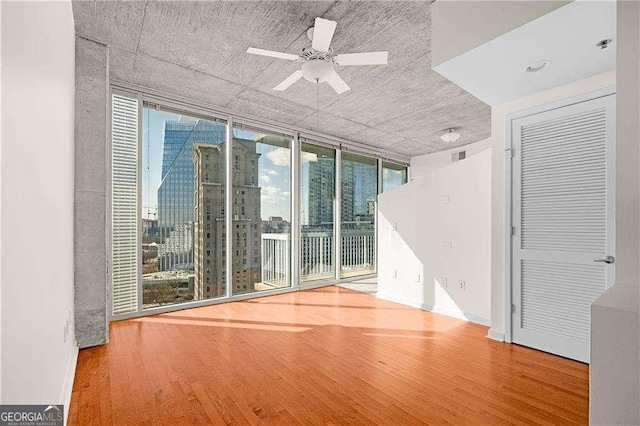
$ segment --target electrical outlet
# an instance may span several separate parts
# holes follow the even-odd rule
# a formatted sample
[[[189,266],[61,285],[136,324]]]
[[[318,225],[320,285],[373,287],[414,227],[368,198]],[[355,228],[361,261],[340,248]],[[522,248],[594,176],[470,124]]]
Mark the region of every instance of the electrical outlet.
[[[448,286],[447,279],[446,277],[442,277],[440,280],[441,286],[445,288],[449,287]]]
[[[448,203],[450,200],[450,196],[448,195],[441,195],[440,197],[440,201],[443,203]]]
[[[397,270],[394,270],[393,274],[393,278],[397,278]]]
[[[452,242],[447,241],[443,241],[441,244],[441,247],[444,249],[451,249],[452,247]]]
[[[460,288],[461,290],[466,291],[466,282],[462,280],[459,281]]]
[[[418,274],[417,275],[416,283],[420,283],[421,281],[421,276],[422,275]]]

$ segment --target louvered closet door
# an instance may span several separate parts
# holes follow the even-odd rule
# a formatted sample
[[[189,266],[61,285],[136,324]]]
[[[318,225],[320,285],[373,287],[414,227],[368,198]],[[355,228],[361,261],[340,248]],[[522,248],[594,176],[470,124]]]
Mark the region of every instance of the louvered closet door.
[[[613,159],[615,120],[615,97],[611,95],[514,120],[512,125],[513,161],[513,222],[514,226],[512,262],[512,338],[513,342],[589,363],[590,305],[612,284],[614,265],[603,261],[606,256],[614,256],[613,197],[614,193],[613,170]]]

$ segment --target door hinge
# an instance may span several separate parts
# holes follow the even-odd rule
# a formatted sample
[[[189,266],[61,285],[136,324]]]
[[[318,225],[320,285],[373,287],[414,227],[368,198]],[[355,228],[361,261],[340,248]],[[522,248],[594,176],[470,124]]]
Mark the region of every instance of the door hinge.
[[[515,304],[511,304],[511,314],[515,314],[516,312],[516,306]]]
[[[511,226],[511,235],[514,236],[516,235],[516,228],[515,226]]]

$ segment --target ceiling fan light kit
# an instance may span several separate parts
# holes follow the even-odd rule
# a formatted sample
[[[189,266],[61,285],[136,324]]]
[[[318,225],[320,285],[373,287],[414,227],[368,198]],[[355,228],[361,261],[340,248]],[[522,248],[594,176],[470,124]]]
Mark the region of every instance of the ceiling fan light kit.
[[[249,47],[247,53],[303,63],[300,70],[296,71],[275,87],[275,91],[284,91],[301,78],[316,84],[327,82],[339,95],[351,89],[335,71],[334,66],[367,65],[387,65],[388,52],[384,51],[374,52],[339,54],[334,54],[330,46],[337,24],[336,22],[317,17],[315,21],[315,25],[307,31],[307,35],[312,42],[311,47],[304,48],[301,54],[297,55]]]

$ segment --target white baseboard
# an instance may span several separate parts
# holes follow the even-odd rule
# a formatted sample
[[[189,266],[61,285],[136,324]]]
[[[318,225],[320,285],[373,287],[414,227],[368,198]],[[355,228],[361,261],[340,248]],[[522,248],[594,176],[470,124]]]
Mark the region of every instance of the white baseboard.
[[[68,420],[69,410],[72,394],[73,387],[79,351],[78,345],[74,345],[74,348],[69,360],[67,369],[66,374],[65,382],[62,390],[61,403],[64,404],[64,420],[66,425]]]
[[[431,310],[432,312],[448,316],[467,321],[486,326],[490,326],[490,322],[488,319],[472,314],[465,313],[455,309],[449,307],[441,306],[434,306]]]
[[[420,309],[430,310],[431,307],[423,304],[419,302],[413,300],[400,297],[386,293],[377,292],[375,297],[385,300],[402,304],[406,305]]]
[[[451,308],[440,306],[435,306],[408,299],[399,297],[385,293],[379,292],[375,295],[379,298],[390,301],[406,305],[420,309],[448,316],[482,325],[489,326],[490,322],[489,320],[472,314],[467,314]]]
[[[500,331],[490,328],[488,331],[487,337],[490,339],[495,340],[500,342],[504,342],[504,334]]]

